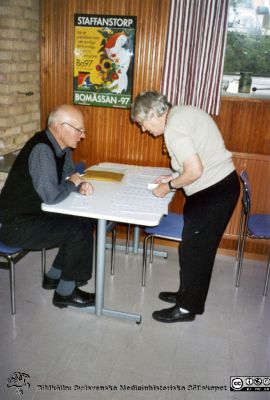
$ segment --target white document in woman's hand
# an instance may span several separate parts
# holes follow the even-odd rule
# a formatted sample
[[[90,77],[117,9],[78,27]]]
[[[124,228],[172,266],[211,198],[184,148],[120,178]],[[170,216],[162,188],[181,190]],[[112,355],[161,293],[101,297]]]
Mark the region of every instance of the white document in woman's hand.
[[[149,183],[147,187],[147,189],[152,191],[152,190],[156,189],[159,185],[160,184],[150,183]]]

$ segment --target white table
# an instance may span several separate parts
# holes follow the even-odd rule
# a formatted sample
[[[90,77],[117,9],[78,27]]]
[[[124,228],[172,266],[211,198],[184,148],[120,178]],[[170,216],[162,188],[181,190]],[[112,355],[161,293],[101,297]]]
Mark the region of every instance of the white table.
[[[140,323],[142,319],[140,315],[108,309],[104,307],[104,281],[106,237],[106,227],[107,221],[112,221],[147,226],[154,226],[158,225],[162,215],[168,213],[168,205],[173,195],[169,195],[166,199],[159,199],[155,197],[149,191],[149,202],[153,199],[156,203],[156,211],[152,206],[150,212],[145,211],[138,207],[130,211],[130,204],[125,205],[115,199],[124,199],[123,193],[128,190],[132,191],[132,182],[136,183],[140,186],[140,174],[143,181],[150,179],[151,184],[153,174],[157,176],[161,174],[172,172],[168,169],[147,167],[139,167],[107,163],[103,163],[98,166],[103,169],[105,168],[112,171],[121,170],[126,173],[124,179],[120,182],[112,182],[93,180],[91,182],[94,187],[94,194],[91,196],[83,196],[77,193],[72,193],[63,201],[54,205],[42,204],[43,211],[98,219],[97,236],[97,251],[96,274],[96,302],[95,307],[87,307],[83,309],[84,311],[95,312],[97,316],[105,315],[129,319]],[[138,188],[137,193],[144,192]],[[161,208],[165,209],[162,212]]]

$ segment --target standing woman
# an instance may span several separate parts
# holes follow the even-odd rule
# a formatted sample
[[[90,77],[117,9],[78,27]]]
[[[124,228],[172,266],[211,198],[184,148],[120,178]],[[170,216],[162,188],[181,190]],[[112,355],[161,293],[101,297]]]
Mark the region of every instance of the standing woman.
[[[184,190],[186,197],[183,213],[184,217],[184,225],[181,245],[179,247],[180,279],[180,285],[178,292],[161,292],[158,297],[164,301],[176,304],[172,307],[153,312],[152,317],[158,321],[170,323],[195,320],[196,314],[202,314],[204,310],[217,248],[238,200],[240,190],[238,177],[232,159],[232,155],[225,147],[221,134],[213,120],[207,113],[193,106],[178,106],[172,107],[165,96],[156,92],[143,92],[136,97],[131,109],[131,119],[140,125],[142,132],[148,131],[154,138],[163,134],[171,162],[172,169],[179,173],[172,176],[161,176],[156,181],[159,185],[152,193],[158,197],[165,197],[171,190],[180,189]]]

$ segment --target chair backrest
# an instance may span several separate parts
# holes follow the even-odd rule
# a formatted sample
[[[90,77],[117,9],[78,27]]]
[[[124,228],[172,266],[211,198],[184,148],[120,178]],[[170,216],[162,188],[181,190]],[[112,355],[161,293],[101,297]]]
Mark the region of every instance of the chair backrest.
[[[243,209],[246,215],[249,216],[251,207],[251,192],[250,185],[247,172],[246,171],[242,171],[240,174],[240,179],[243,186],[242,201],[242,203]]]

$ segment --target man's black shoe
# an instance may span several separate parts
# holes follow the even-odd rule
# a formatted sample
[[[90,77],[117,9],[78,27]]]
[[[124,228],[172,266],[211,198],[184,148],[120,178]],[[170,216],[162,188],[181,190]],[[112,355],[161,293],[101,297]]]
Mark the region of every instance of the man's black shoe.
[[[159,295],[159,299],[160,299],[167,302],[172,303],[176,303],[176,299],[177,299],[178,292],[160,292]]]
[[[75,288],[72,293],[73,294],[66,296],[59,295],[55,290],[52,302],[56,307],[63,308],[69,306],[79,307],[83,307],[94,306],[95,304],[95,294],[85,292],[77,288]]]
[[[51,290],[52,289],[56,289],[59,283],[60,279],[55,279],[48,277],[45,273],[44,278],[42,284],[43,289]],[[76,287],[80,287],[84,286],[89,282],[87,281],[75,281]]]
[[[154,311],[152,315],[152,317],[156,320],[160,322],[169,323],[178,322],[182,322],[193,321],[195,318],[195,314],[194,314],[190,312],[185,313],[180,311],[180,307],[176,305],[168,309],[164,309],[159,311]]]

